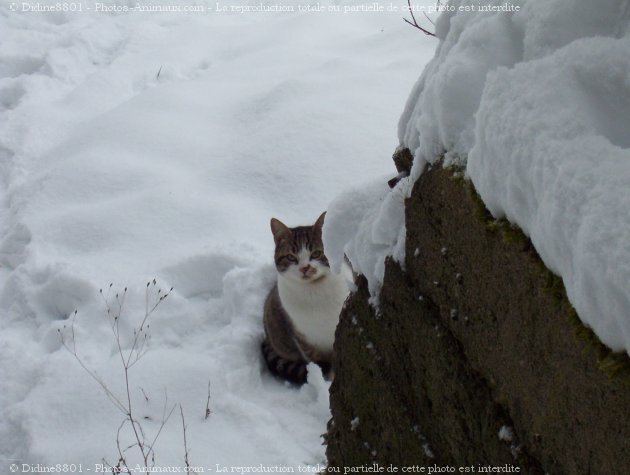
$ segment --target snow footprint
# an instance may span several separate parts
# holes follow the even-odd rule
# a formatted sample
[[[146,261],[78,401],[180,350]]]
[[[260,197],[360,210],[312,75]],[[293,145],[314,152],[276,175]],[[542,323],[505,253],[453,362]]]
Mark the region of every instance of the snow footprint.
[[[45,62],[42,58],[31,56],[4,56],[0,58],[0,79],[5,78],[16,78],[20,76],[32,74],[38,72],[44,66]]]
[[[26,92],[20,81],[13,79],[7,80],[0,80],[0,109],[9,110],[15,109]]]
[[[26,249],[32,238],[31,233],[28,227],[21,223],[18,223],[12,227],[11,231],[6,236],[0,243],[0,265],[11,269],[15,269],[19,265],[25,262],[27,253]]]
[[[230,270],[244,264],[241,259],[223,252],[215,252],[204,255],[192,256],[177,264],[165,268],[162,272],[162,277],[174,287],[178,293],[186,298],[200,298],[204,299],[221,297],[223,290],[223,278]]]
[[[13,56],[9,55],[0,57],[0,107],[9,110],[16,108],[26,92],[23,82],[24,77],[41,71],[46,62],[41,58],[30,56]]]

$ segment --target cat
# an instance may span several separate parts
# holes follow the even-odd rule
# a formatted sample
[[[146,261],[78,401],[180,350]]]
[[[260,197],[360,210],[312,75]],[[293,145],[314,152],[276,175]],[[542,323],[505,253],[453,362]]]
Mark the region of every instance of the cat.
[[[326,213],[324,212],[312,226],[301,226],[290,228],[273,217],[270,224],[275,244],[275,262],[278,280],[266,299],[263,318],[265,338],[262,344],[263,355],[269,369],[273,374],[294,383],[301,384],[306,381],[306,365],[310,362],[317,363],[328,380],[334,376],[332,364],[334,336],[340,313],[349,292],[349,285],[353,280],[352,271],[347,263],[343,263],[339,274],[332,273],[324,252],[322,238],[322,229]]]

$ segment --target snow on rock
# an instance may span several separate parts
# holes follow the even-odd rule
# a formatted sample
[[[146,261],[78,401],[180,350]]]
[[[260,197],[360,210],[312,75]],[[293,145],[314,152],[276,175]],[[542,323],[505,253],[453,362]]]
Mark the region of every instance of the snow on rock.
[[[630,172],[630,142],[627,130],[622,130],[630,121],[630,37],[622,39],[595,38],[577,41],[554,54],[510,71],[502,70],[493,75],[488,82],[494,93],[484,98],[478,113],[477,141],[469,156],[468,171],[490,211],[497,217],[504,216],[520,225],[529,236],[547,266],[562,277],[569,297],[580,316],[608,346],[616,350],[630,350],[630,190],[628,183]],[[535,81],[544,81],[546,87],[535,90],[525,88]],[[500,125],[515,132],[509,134],[493,133]],[[513,93],[519,89],[521,93],[515,98]]]
[[[392,190],[387,183],[390,176],[385,176],[377,180],[346,191],[330,203],[324,224],[323,233],[324,246],[333,270],[338,272],[345,255],[350,261],[354,271],[367,277],[373,305],[378,303],[378,292],[383,282],[386,256],[392,256],[401,262],[404,255],[405,232],[404,219],[404,201],[409,180],[405,178]]]
[[[498,434],[498,438],[503,441],[508,442],[513,442],[515,437],[513,428],[509,426],[504,425],[499,429]]]
[[[398,126],[401,144],[410,148],[416,157],[412,176],[417,178],[426,162],[434,163],[446,151],[446,163],[465,165],[468,174],[493,216],[516,222],[531,239],[546,265],[563,278],[567,292],[581,319],[612,349],[630,351],[630,190],[628,183],[630,172],[630,3],[620,0],[587,3],[575,0],[524,0],[514,3],[520,10],[513,13],[463,12],[461,7],[473,5],[500,5],[502,1],[452,1],[448,4],[455,10],[441,15],[436,27],[442,42],[414,88]]]
[[[480,95],[483,89],[487,72],[500,66],[512,66],[519,58],[521,53],[518,38],[507,14],[471,13],[455,13],[448,11],[441,15],[436,23],[436,32],[442,39],[435,56],[429,63],[412,91],[400,121],[399,134],[402,143],[412,151],[416,159],[415,178],[420,173],[423,160],[430,161],[446,152],[449,163],[465,155],[473,143],[474,131],[473,117],[479,105]],[[450,6],[457,8],[461,2],[449,2]],[[467,5],[478,2],[462,2]]]
[[[124,416],[109,402],[103,391],[62,345],[59,330],[67,336],[73,312],[78,308],[74,328],[78,355],[120,399],[125,393],[119,355],[99,290],[113,298],[128,286],[120,322],[121,348],[128,351],[145,312],[145,282],[158,279],[149,296],[155,300],[157,289],[175,289],[151,316],[147,353],[131,371],[131,400],[147,434],[158,431],[166,394],[170,403],[181,403],[186,417],[190,463],[206,467],[322,464],[321,436],[329,419],[328,386],[316,367],[309,367],[308,384],[297,390],[269,376],[260,356],[262,304],[275,279],[269,219],[274,215],[290,225],[311,224],[351,180],[368,180],[391,169],[385,157],[396,143],[394,124],[409,88],[436,43],[424,47],[417,32],[402,22],[401,14],[285,13],[219,13],[209,11],[217,2],[191,1],[208,9],[205,13],[149,12],[101,13],[88,1],[83,12],[23,12],[21,3],[0,5],[0,290],[0,374],[4,385],[0,397],[0,459],[32,464],[80,463],[91,469],[105,457],[111,464],[117,461],[116,432]],[[176,413],[162,431],[155,449],[157,466],[168,467],[183,464],[182,428]],[[389,231],[374,230],[376,242],[391,240],[401,222],[398,217]],[[211,384],[211,416],[205,420],[208,380]],[[121,443],[131,443],[123,429]],[[129,449],[129,462],[139,462]],[[119,2],[132,8],[137,2]]]

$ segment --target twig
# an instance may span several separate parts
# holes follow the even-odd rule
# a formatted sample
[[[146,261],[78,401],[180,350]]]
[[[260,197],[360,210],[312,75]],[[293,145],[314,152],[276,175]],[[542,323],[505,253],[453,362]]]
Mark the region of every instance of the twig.
[[[117,430],[116,440],[118,453],[118,462],[114,467],[102,459],[111,470],[113,474],[131,474],[131,470],[127,463],[125,452],[133,447],[137,447],[144,463],[145,475],[149,475],[155,464],[155,457],[154,446],[164,427],[175,409],[175,404],[168,410],[168,397],[166,391],[161,423],[151,442],[147,445],[147,437],[142,426],[135,416],[132,406],[130,368],[142,358],[148,349],[146,343],[149,337],[147,331],[149,327],[148,320],[151,315],[165,298],[169,297],[172,287],[168,292],[163,294],[161,289],[157,289],[157,301],[150,305],[149,290],[151,281],[147,285],[145,300],[145,315],[138,329],[133,331],[134,335],[130,349],[124,351],[120,331],[120,321],[125,303],[127,288],[121,294],[116,293],[115,297],[116,303],[114,307],[111,305],[110,296],[113,284],[110,284],[106,295],[101,288],[100,293],[105,304],[106,312],[124,372],[126,398],[122,399],[117,397],[97,374],[86,365],[77,352],[75,329],[77,310],[73,314],[69,330],[71,344],[65,337],[65,333],[60,330],[61,342],[68,352],[72,354],[80,365],[99,385],[110,400],[125,416]],[[123,449],[121,442],[121,432],[128,422],[133,436],[133,443]],[[149,398],[142,387],[140,389],[147,403]],[[152,282],[154,287],[158,284],[154,278]]]
[[[192,472],[188,457],[189,456],[189,452],[187,444],[187,427],[185,421],[183,409],[180,403],[180,412],[182,423],[183,432],[184,454],[184,458],[186,473],[197,473],[193,471]]]
[[[413,8],[411,4],[411,0],[408,0],[408,3],[409,9],[413,22],[412,22],[405,18],[403,18],[404,21],[410,25],[418,29],[424,33],[424,34],[429,36],[436,37],[434,33],[427,30],[419,25],[416,20],[415,16],[413,12]]]
[[[149,446],[149,453],[155,454],[153,448],[163,428],[167,422],[170,418],[175,409],[176,404],[173,405],[167,415],[166,414],[168,403],[168,398],[165,389],[165,400],[164,404],[161,424],[153,440]]]
[[[145,402],[149,402],[149,398],[142,387],[140,387],[140,389],[145,399]]]
[[[76,310],[73,314],[70,329],[71,333],[72,349],[68,344],[62,331],[58,330],[60,335],[62,344],[66,349],[76,360],[92,379],[98,383],[112,403],[124,414],[127,415],[127,409],[124,405],[112,392],[98,375],[94,371],[87,367],[83,361],[79,356],[76,349],[76,342],[74,328],[77,312]]]
[[[212,412],[210,409],[210,402],[211,398],[210,387],[210,380],[208,381],[207,392],[207,400],[204,420],[208,419]]]
[[[425,11],[423,11],[423,13],[426,19],[434,26],[435,26],[435,22],[431,19]]]

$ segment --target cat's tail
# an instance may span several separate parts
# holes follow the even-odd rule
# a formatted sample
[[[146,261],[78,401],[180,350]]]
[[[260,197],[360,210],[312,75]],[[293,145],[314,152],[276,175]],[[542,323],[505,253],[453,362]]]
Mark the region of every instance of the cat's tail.
[[[300,385],[305,383],[307,374],[306,362],[302,361],[294,361],[288,360],[278,355],[266,338],[262,343],[262,352],[267,366],[272,374],[286,380]]]

